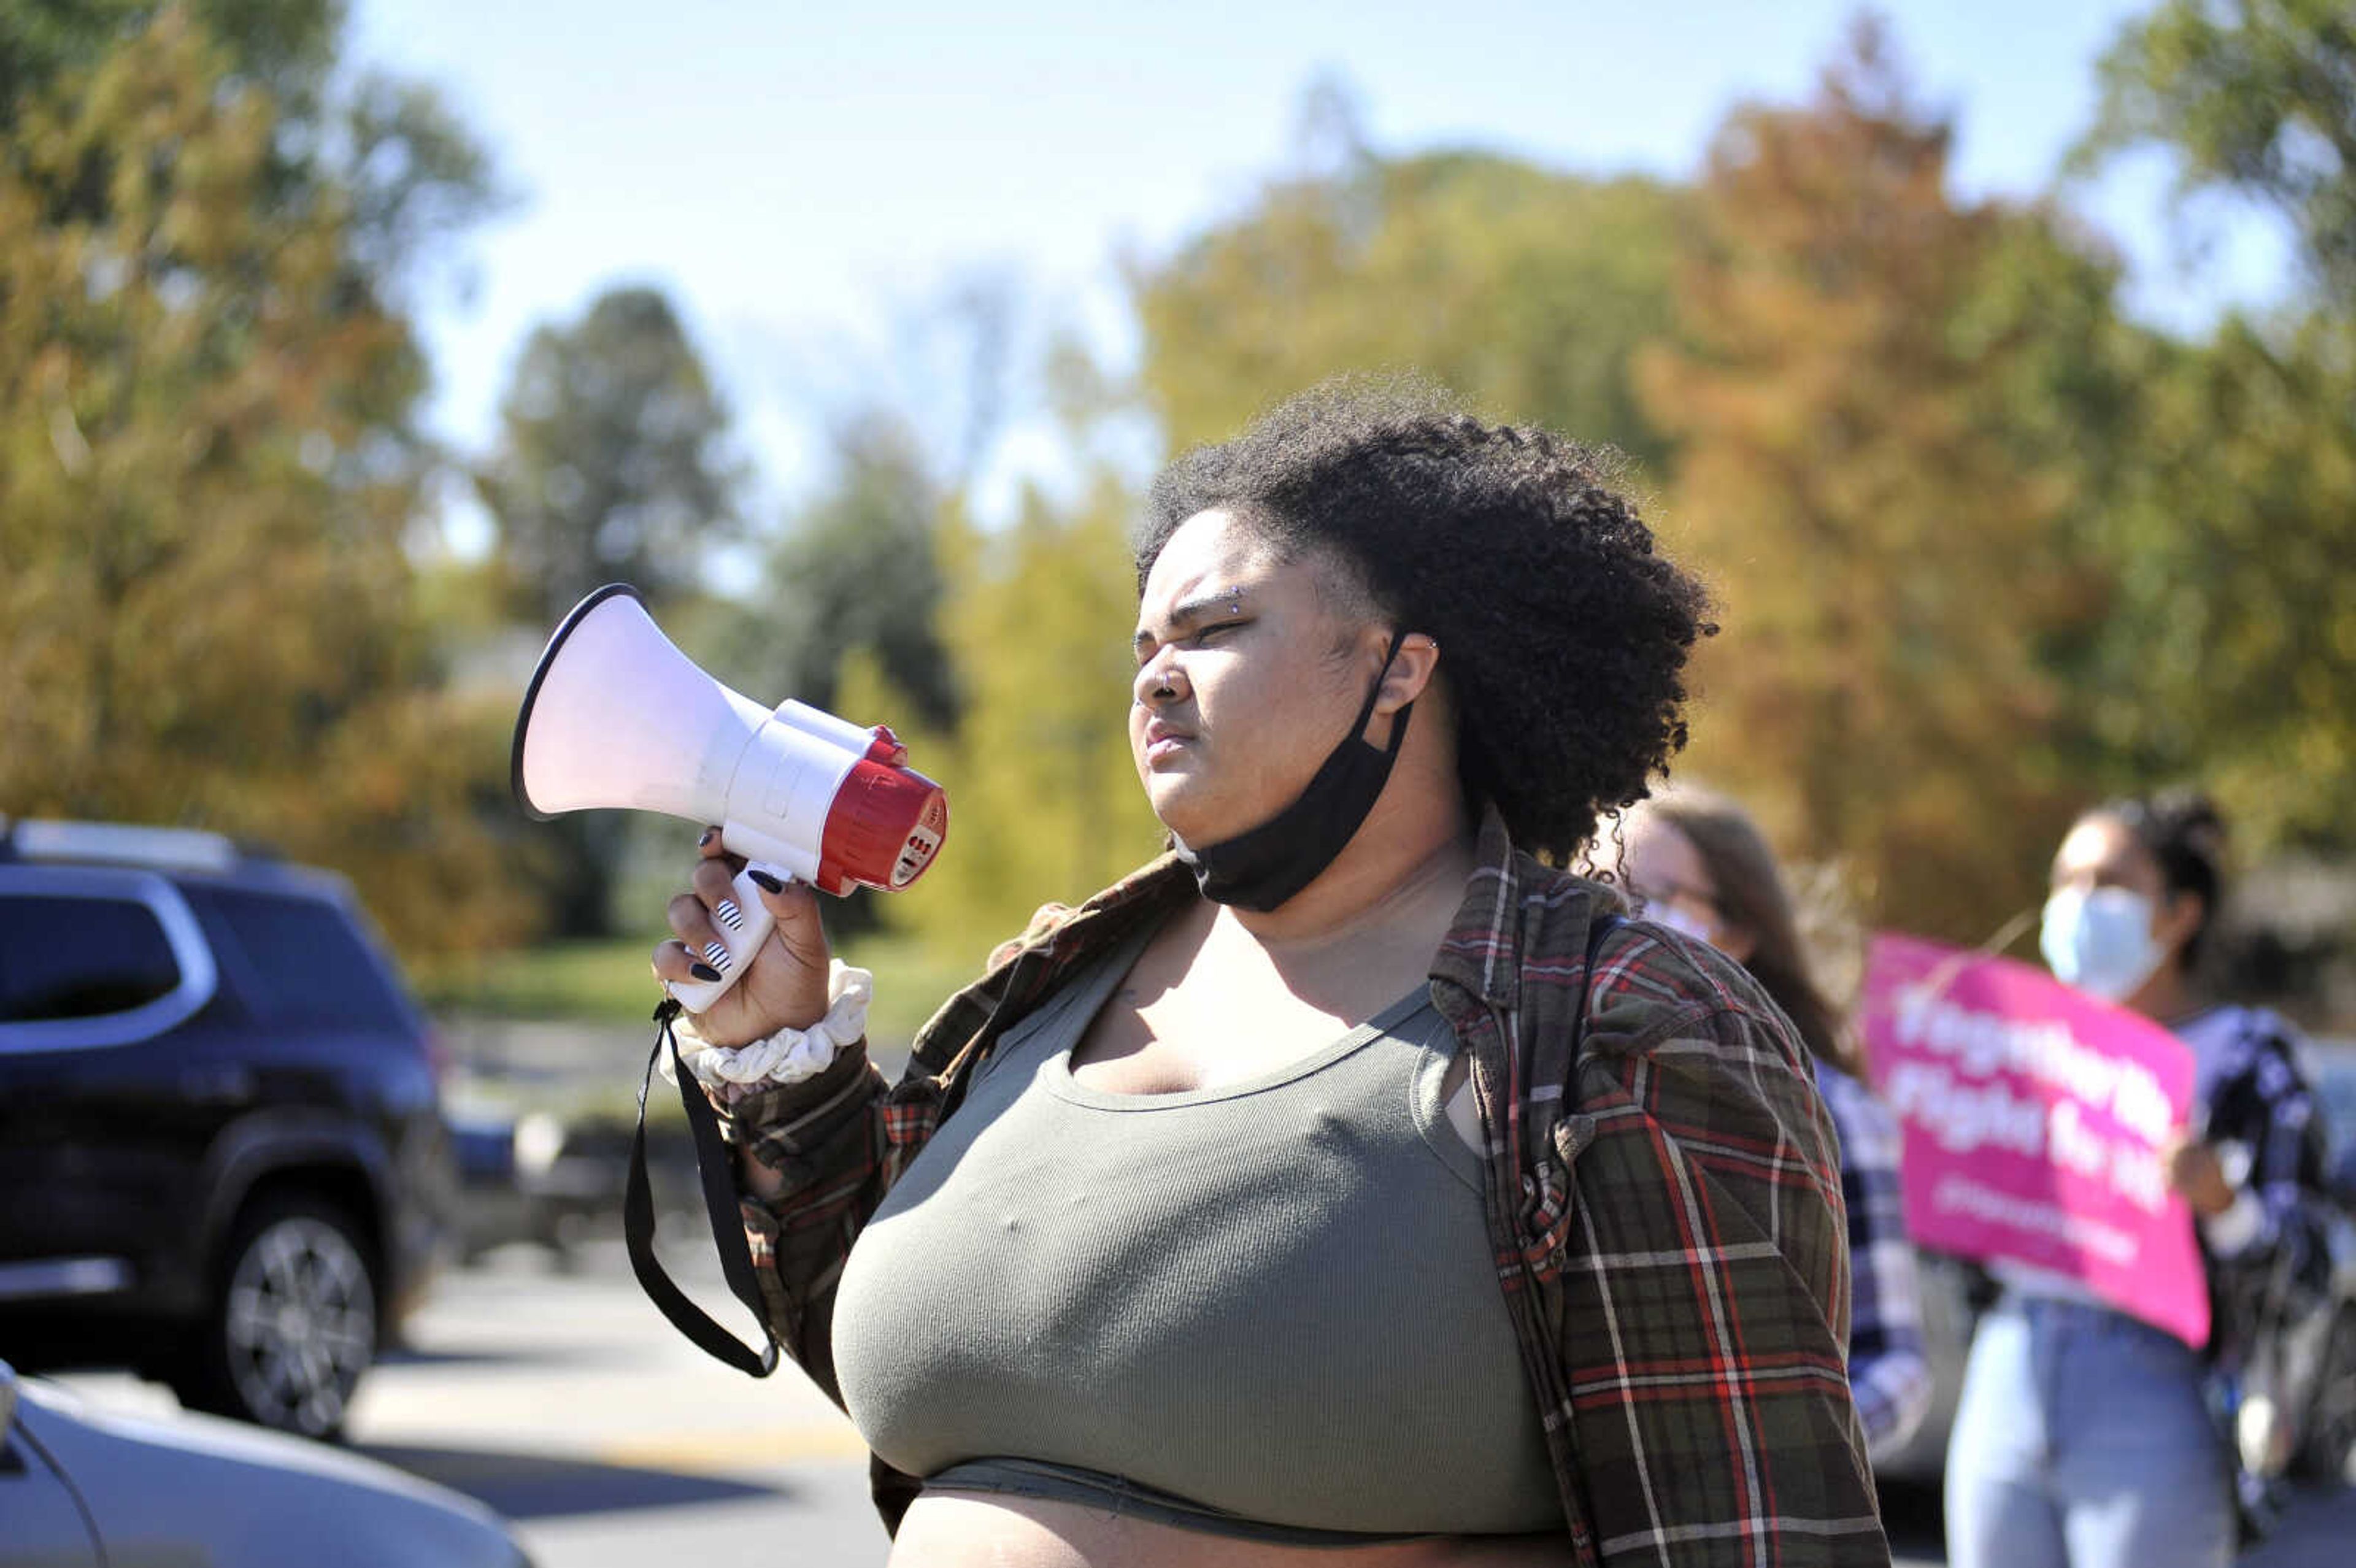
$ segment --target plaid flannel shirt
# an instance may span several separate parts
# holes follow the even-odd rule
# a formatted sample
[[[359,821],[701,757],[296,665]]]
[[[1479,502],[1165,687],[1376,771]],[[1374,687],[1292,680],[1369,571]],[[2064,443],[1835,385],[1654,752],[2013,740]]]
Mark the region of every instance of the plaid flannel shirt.
[[[1846,1371],[1850,1278],[1836,1137],[1795,1032],[1743,972],[1705,945],[1636,922],[1608,933],[1589,976],[1590,922],[1616,906],[1610,891],[1517,853],[1492,813],[1459,915],[1430,970],[1434,1000],[1456,1031],[1486,1137],[1484,1192],[1497,1274],[1544,1421],[1574,1563],[1691,1568],[1886,1564],[1890,1559]],[[1050,911],[925,1026],[902,1081],[888,1086],[861,1050],[848,1051],[819,1078],[723,1105],[736,1142],[785,1177],[780,1193],[743,1206],[774,1334],[839,1403],[828,1328],[842,1266],[862,1222],[960,1097],[971,1069],[1008,1028],[1096,954],[1199,895],[1186,868],[1166,856],[1074,911]],[[874,1465],[878,1509],[894,1529],[921,1482]]]
[[[1841,1142],[1840,1159],[1855,1285],[1847,1354],[1853,1394],[1870,1455],[1878,1459],[1899,1450],[1920,1426],[1933,1399],[1933,1379],[1922,1342],[1915,1256],[1904,1223],[1900,1165],[1902,1139],[1897,1121],[1863,1084],[1837,1069],[1819,1066],[1817,1080]]]

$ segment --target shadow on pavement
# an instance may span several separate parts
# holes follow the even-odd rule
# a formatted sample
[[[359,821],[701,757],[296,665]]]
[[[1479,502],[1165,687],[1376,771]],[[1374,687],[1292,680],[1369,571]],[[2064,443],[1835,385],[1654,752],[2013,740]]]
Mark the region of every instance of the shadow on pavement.
[[[596,1347],[501,1347],[485,1349],[420,1349],[403,1346],[386,1349],[377,1358],[376,1366],[460,1367],[472,1365],[514,1367],[598,1366],[608,1353]]]
[[[505,1452],[380,1445],[355,1445],[356,1452],[472,1497],[512,1520],[644,1509],[757,1498],[790,1497],[791,1487],[617,1465],[568,1457],[547,1457]]]

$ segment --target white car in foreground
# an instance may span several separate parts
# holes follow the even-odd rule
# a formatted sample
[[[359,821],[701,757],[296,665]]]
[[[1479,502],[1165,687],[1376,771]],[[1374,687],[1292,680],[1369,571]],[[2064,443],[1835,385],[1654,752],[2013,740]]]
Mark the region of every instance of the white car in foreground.
[[[495,1513],[469,1499],[347,1451],[227,1420],[193,1415],[159,1420],[102,1410],[67,1388],[18,1376],[0,1364],[0,1568],[73,1568],[132,1563],[175,1563],[221,1568],[307,1568],[328,1563],[349,1568],[528,1568],[529,1559]]]

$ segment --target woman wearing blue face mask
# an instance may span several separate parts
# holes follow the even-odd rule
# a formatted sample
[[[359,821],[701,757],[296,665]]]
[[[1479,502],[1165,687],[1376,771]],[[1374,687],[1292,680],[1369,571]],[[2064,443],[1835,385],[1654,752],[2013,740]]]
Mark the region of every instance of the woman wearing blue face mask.
[[[1976,1335],[1950,1448],[1945,1488],[1949,1557],[1954,1568],[2152,1568],[2226,1564],[2235,1550],[2235,1458],[2207,1392],[2213,1380],[2232,1377],[2251,1345],[2251,1307],[2275,1281],[2304,1266],[2313,1244],[2302,1215],[2321,1168],[2316,1125],[2290,1029],[2270,1012],[2209,1000],[2195,985],[2196,963],[2220,902],[2222,824],[2211,805],[2194,794],[2108,802],[2079,818],[2056,853],[2040,944],[2057,978],[2168,1026],[2193,1050],[2197,1073],[2189,1131],[2162,1154],[2169,1182],[2193,1212],[2213,1300],[2211,1342],[2202,1350],[2099,1302],[2076,1280],[2011,1266],[1993,1269],[2005,1291]]]

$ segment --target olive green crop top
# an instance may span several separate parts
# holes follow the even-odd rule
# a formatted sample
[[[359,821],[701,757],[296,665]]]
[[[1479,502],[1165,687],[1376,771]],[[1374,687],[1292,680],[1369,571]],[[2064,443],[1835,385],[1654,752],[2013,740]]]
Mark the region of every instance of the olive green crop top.
[[[1069,1053],[1143,946],[1141,936],[1080,976],[1009,1033],[958,1108],[892,1189],[851,1252],[832,1316],[835,1367],[851,1418],[878,1455],[936,1487],[1091,1497],[1112,1508],[1162,1496],[1179,1522],[1216,1530],[1401,1534],[1505,1533],[1562,1528],[1557,1485],[1484,1231],[1479,1159],[1444,1119],[1440,1094],[1455,1040],[1423,987],[1324,1048],[1264,1076],[1192,1093],[1130,1096],[1095,1090],[1071,1074]]]

